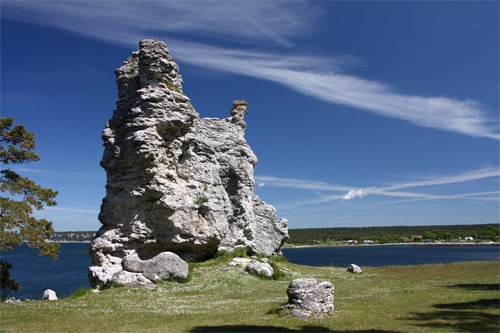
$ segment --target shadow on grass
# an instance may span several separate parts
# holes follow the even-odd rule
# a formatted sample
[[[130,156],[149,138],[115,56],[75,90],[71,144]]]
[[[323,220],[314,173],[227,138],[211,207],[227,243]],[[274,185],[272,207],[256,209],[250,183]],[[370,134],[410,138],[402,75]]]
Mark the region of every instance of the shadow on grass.
[[[486,290],[484,291],[492,290],[490,291],[500,290],[500,284],[456,284],[458,285],[445,286],[448,288],[453,288],[471,290]]]
[[[485,298],[475,301],[455,303],[437,304],[431,306],[437,310],[432,312],[416,313],[412,313],[409,319],[416,322],[415,325],[421,327],[428,327],[440,329],[453,329],[454,331],[477,332],[500,332],[500,299],[496,298],[488,299]],[[500,291],[499,284],[458,284],[443,287],[448,288],[462,289],[472,291]]]
[[[488,308],[495,309],[500,309],[500,299],[496,298],[497,299],[482,299],[477,301],[469,302],[458,303],[440,304],[433,305],[433,307],[441,309],[465,310],[473,310],[490,309]]]
[[[425,327],[441,329],[453,329],[454,331],[477,332],[499,332],[499,328],[500,315],[474,311],[434,311],[436,312],[422,313],[413,313],[410,320],[418,321],[422,322],[414,325],[421,327]]]
[[[496,310],[500,309],[500,299],[496,298],[492,299],[481,299],[477,301],[457,303],[439,304],[432,305],[436,309],[446,309],[449,311],[438,311],[422,313],[412,313],[410,320],[421,322],[415,326],[425,327],[442,328],[451,328],[458,331],[477,332],[500,332],[500,314],[489,313],[479,310]]]
[[[328,329],[328,328],[316,326],[304,326],[299,329],[292,329],[283,327],[273,326],[242,325],[228,325],[226,326],[204,326],[196,327],[188,332],[194,333],[199,332],[370,332],[391,333],[391,331],[368,330],[364,331],[333,331]]]

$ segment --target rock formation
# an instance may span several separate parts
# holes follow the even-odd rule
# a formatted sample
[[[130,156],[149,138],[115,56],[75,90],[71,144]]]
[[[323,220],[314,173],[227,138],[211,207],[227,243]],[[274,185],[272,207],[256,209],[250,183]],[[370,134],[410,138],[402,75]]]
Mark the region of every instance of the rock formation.
[[[106,196],[103,200],[99,219],[103,225],[91,243],[90,250],[92,265],[89,269],[89,277],[92,284],[111,282],[113,275],[125,269],[122,264],[123,258],[134,255],[141,260],[148,260],[164,252],[172,252],[184,259],[201,260],[212,257],[219,249],[230,250],[236,246],[244,246],[249,253],[277,254],[288,237],[286,219],[277,220],[275,208],[263,202],[253,192],[255,184],[253,172],[257,159],[244,137],[246,125],[243,118],[247,112],[247,102],[235,101],[228,119],[205,118],[201,119],[182,90],[183,81],[177,66],[163,41],[145,40],[140,42],[140,50],[136,52],[116,71],[118,91],[117,107],[102,133],[105,149],[101,165],[107,172]]]

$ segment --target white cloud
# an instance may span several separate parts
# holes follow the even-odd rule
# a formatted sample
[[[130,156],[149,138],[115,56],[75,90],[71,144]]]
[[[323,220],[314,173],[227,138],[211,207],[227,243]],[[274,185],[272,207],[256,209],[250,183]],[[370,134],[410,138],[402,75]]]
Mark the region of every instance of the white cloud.
[[[446,176],[441,176],[427,177],[422,180],[405,182],[378,188],[374,187],[360,188],[305,180],[293,179],[284,179],[276,177],[266,176],[256,176],[255,178],[261,180],[266,180],[269,187],[276,187],[316,191],[327,192],[348,192],[345,194],[322,194],[312,199],[293,202],[289,208],[306,205],[311,205],[341,200],[348,200],[356,198],[362,198],[368,195],[376,195],[380,196],[404,198],[404,201],[430,200],[459,199],[483,202],[498,202],[500,191],[475,192],[467,193],[458,193],[446,195],[400,191],[400,190],[418,187],[428,187],[432,192],[432,186],[441,185],[455,184],[489,179],[493,177],[500,177],[500,168],[483,168],[477,170]]]
[[[369,194],[374,188],[375,187],[369,187],[371,188],[361,189],[354,189],[350,190],[347,194],[342,197],[342,199],[347,200],[353,199],[357,197],[361,198]]]
[[[23,174],[24,173],[36,174],[40,176],[59,178],[66,178],[89,179],[95,179],[104,180],[106,176],[104,171],[97,173],[77,172],[57,170],[49,170],[30,168],[18,166],[13,166],[11,169],[15,172]]]
[[[381,116],[399,119],[421,126],[454,132],[477,137],[500,139],[497,120],[489,117],[486,108],[480,102],[468,99],[462,100],[440,96],[428,97],[401,94],[387,84],[344,74],[342,70],[348,63],[353,61],[353,57],[339,57],[323,58],[304,55],[292,48],[294,38],[308,34],[319,25],[314,20],[321,16],[319,4],[302,1],[196,1],[15,1],[3,0],[2,5],[2,16],[13,19],[52,26],[72,31],[92,38],[129,46],[137,44],[138,40],[148,37],[165,39],[179,60],[214,70],[231,72],[277,82],[306,95],[332,103],[344,105],[374,113]],[[288,48],[295,53],[267,53],[234,49],[234,45],[254,44],[265,47],[278,44]],[[208,42],[224,39],[236,43],[229,49],[179,41],[193,38],[202,36]]]
[[[336,185],[334,185],[322,182],[303,180],[289,178],[289,179],[270,176],[258,176],[258,175],[254,177],[256,181],[266,182],[266,186],[275,187],[288,188],[308,190],[312,190],[317,191],[317,190],[324,191],[348,191],[352,189],[352,187]]]
[[[259,182],[258,187],[263,187],[267,184],[264,182],[260,183]]]
[[[13,19],[52,26],[73,31],[93,38],[127,44],[137,44],[138,40],[147,37],[163,37],[174,34],[202,36],[209,39],[229,40],[241,43],[261,44],[263,41],[287,45],[291,44],[290,40],[299,36],[304,36],[314,28],[313,21],[322,14],[318,7],[305,1],[164,1],[144,1],[140,0],[130,1],[111,0],[59,1],[35,1],[3,0],[2,4],[3,10],[2,16]]]
[[[307,56],[288,56],[283,61],[283,55],[278,55],[221,49],[197,44],[175,43],[175,52],[183,61],[211,69],[216,69],[269,80],[285,85],[301,93],[318,99],[337,104],[346,105],[371,112],[381,116],[399,119],[421,126],[456,132],[476,137],[484,137],[499,140],[500,136],[497,123],[488,117],[485,107],[479,102],[472,100],[460,100],[443,97],[423,97],[399,94],[385,84],[339,73],[342,65],[349,61],[347,57],[329,59]],[[319,70],[326,68],[330,71]]]
[[[64,212],[73,212],[80,213],[91,214],[95,215],[99,214],[99,211],[97,210],[84,209],[80,208],[62,207],[44,207],[45,212],[46,211],[50,211],[57,212],[55,211]]]

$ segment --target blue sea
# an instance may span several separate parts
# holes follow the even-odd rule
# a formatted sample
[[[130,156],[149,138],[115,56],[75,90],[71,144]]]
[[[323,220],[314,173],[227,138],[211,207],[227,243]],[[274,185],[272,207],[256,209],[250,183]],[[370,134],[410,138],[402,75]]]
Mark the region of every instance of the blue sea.
[[[411,245],[395,245],[393,246],[347,246],[283,249],[284,256],[292,263],[313,266],[324,266],[347,267],[352,263],[364,267],[369,266],[374,267],[394,265],[410,265],[448,263],[464,261],[500,260],[500,247],[496,246],[466,247],[415,247]],[[90,287],[87,275],[87,269],[91,263],[88,243],[62,243],[58,260],[53,260],[46,257],[39,257],[37,250],[29,248],[24,244],[18,247],[12,252],[1,252],[1,259],[14,265],[10,271],[11,275],[23,287],[17,292],[11,292],[9,296],[23,300],[27,298],[37,300],[42,298],[44,290],[49,289],[55,290],[60,298],[67,297],[80,288],[86,288]]]

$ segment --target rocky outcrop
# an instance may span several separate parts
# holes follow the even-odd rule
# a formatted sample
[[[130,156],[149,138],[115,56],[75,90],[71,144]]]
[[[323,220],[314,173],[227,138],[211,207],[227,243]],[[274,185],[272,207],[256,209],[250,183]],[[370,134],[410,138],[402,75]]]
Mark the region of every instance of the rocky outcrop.
[[[288,286],[287,293],[289,299],[284,311],[287,315],[298,318],[319,317],[326,315],[333,314],[334,310],[333,299],[334,301],[334,286],[329,282],[325,281],[318,283],[316,279],[310,278],[293,280]]]
[[[257,159],[244,137],[246,126],[244,119],[247,109],[246,101],[235,101],[227,119],[206,118],[201,119],[182,89],[183,81],[177,65],[163,42],[144,39],[140,44],[140,50],[136,52],[116,71],[118,90],[117,107],[102,134],[105,150],[101,164],[107,175],[106,196],[103,200],[99,219],[103,225],[91,243],[90,252],[93,261],[88,273],[92,284],[109,282],[115,274],[123,270],[122,261],[126,256],[135,256],[144,261],[152,258],[163,252],[173,252],[185,260],[201,260],[212,257],[219,249],[230,250],[236,246],[243,246],[248,253],[277,254],[288,237],[286,220],[277,218],[275,208],[261,201],[253,192],[255,185],[253,174]]]

